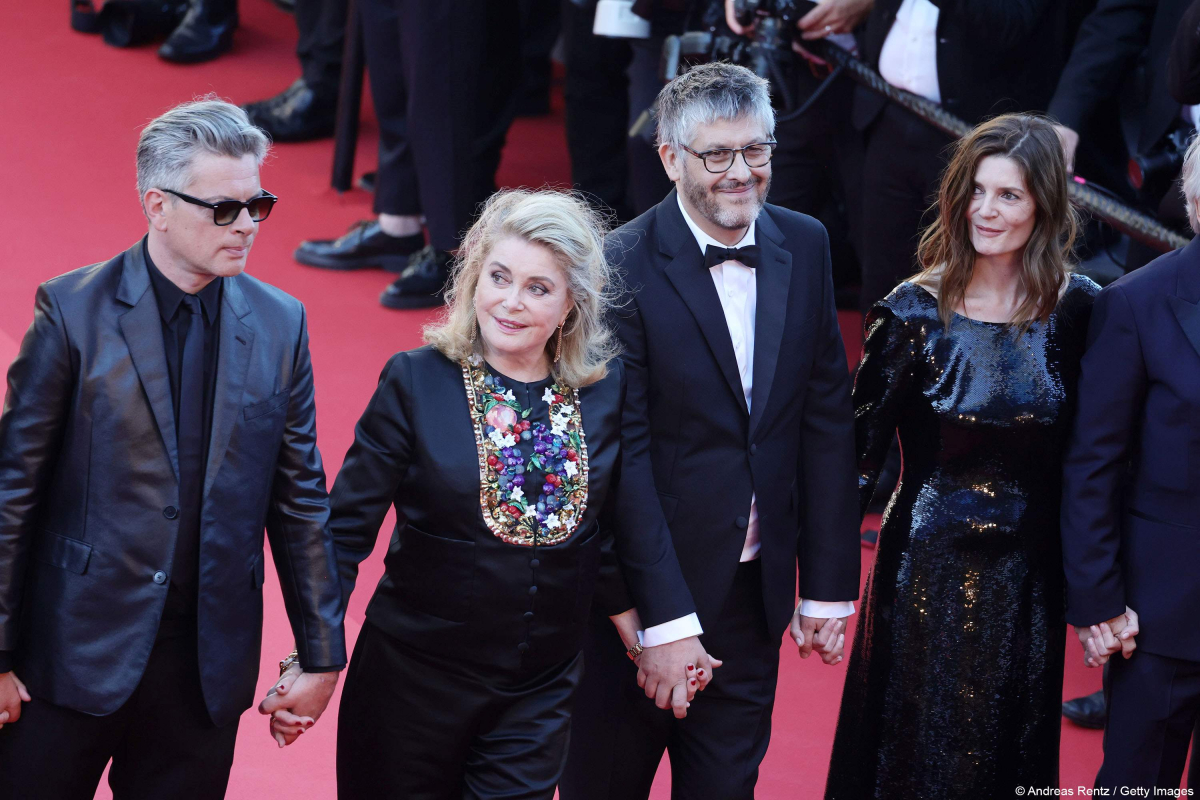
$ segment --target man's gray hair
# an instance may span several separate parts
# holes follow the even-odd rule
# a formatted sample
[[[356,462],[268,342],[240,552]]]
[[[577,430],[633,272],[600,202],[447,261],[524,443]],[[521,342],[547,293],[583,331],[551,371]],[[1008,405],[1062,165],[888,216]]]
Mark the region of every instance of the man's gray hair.
[[[1200,197],[1200,134],[1195,134],[1192,138],[1185,155],[1182,171],[1181,186],[1184,197],[1189,223],[1194,233],[1200,236],[1200,222],[1197,211],[1197,202]]]
[[[711,62],[695,66],[675,78],[660,91],[656,101],[657,133],[658,145],[669,144],[676,147],[687,144],[701,124],[719,120],[736,120],[748,115],[760,121],[767,137],[774,135],[775,114],[770,101],[769,82],[745,67],[726,62]]]
[[[195,156],[205,153],[239,159],[249,154],[261,165],[269,150],[270,140],[266,133],[252,124],[244,110],[211,94],[204,97],[178,105],[150,122],[141,132],[137,148],[137,186],[140,200],[150,188],[183,190],[191,180],[190,169]]]

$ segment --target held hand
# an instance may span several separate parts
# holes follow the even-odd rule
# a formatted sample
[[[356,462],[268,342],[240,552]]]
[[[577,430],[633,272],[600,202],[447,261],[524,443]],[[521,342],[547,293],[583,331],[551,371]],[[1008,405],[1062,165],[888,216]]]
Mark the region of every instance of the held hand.
[[[800,657],[807,659],[816,647],[818,653],[826,664],[833,665],[843,660],[845,620],[838,618],[820,618],[803,616],[797,606],[788,632],[797,644]]]
[[[713,677],[713,671],[723,663],[707,655],[697,636],[693,636],[674,642],[646,648],[638,660],[638,684],[660,709],[672,708],[676,717],[681,719],[685,717],[687,708],[696,692],[706,687]]]
[[[271,715],[271,733],[281,748],[290,744],[318,720],[328,704],[336,687],[338,672],[306,673],[296,664],[284,673],[259,706],[259,712],[265,715]]]
[[[1073,175],[1075,156],[1080,138],[1078,133],[1072,129],[1059,124],[1054,124],[1054,128],[1060,139],[1068,173]]]
[[[616,629],[627,651],[639,642],[637,631],[641,629],[640,617],[636,608],[632,608],[615,616],[609,616]]]
[[[31,698],[25,686],[17,677],[15,672],[0,673],[0,730],[7,724],[17,722],[21,715],[21,702],[31,702]]]
[[[874,0],[826,0],[810,11],[798,21],[797,26],[804,40],[812,40],[824,38],[832,34],[850,33],[864,21],[873,8]]]
[[[1127,606],[1125,614],[1089,627],[1076,627],[1076,632],[1084,651],[1084,661],[1086,666],[1095,668],[1104,665],[1112,655],[1120,651],[1125,659],[1131,657],[1136,648],[1136,637],[1140,631],[1137,613]]]

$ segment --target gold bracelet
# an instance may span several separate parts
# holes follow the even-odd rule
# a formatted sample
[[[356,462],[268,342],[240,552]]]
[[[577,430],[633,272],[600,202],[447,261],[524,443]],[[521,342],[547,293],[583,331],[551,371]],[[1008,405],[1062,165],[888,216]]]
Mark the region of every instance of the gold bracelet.
[[[279,662],[280,676],[281,676],[292,666],[298,662],[298,650],[293,650],[287,657]]]
[[[641,655],[644,650],[643,646],[639,641],[627,650],[627,656],[632,660],[636,660]]]

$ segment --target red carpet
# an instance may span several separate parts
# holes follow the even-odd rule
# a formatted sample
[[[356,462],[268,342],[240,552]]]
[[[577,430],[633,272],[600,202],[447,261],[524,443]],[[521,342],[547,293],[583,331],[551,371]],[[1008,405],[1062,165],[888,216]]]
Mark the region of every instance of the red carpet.
[[[106,47],[99,38],[69,31],[66,0],[0,3],[0,97],[4,123],[0,127],[0,208],[4,287],[0,294],[0,369],[7,366],[31,318],[35,285],[69,269],[108,258],[131,244],[146,231],[135,194],[134,147],[140,126],[173,104],[212,90],[238,103],[266,97],[284,88],[297,74],[294,21],[265,0],[242,0],[242,26],[233,52],[210,65],[175,67],[159,61],[151,47],[125,52]],[[335,274],[296,265],[289,253],[304,237],[333,237],[370,212],[370,198],[357,190],[340,196],[328,188],[332,145],[328,142],[279,146],[263,171],[263,185],[282,199],[263,227],[249,266],[253,274],[294,294],[308,305],[316,377],[320,440],[329,474],[334,475],[352,438],[353,425],[374,388],[379,370],[392,352],[417,345],[424,313],[386,311],[376,301],[389,278],[382,272]],[[821,797],[844,673],[812,659],[802,663],[791,646],[785,646],[772,746],[763,767],[758,796],[772,800],[804,800]],[[280,752],[254,710],[244,717],[229,797],[241,800],[287,795],[304,798],[333,798],[336,698],[327,716],[294,746]],[[499,180],[505,185],[566,184],[570,178],[559,109],[548,119],[518,121],[511,134]],[[1100,761],[1100,734],[1063,727],[1063,786],[1090,784]],[[276,673],[275,662],[293,647],[273,571],[265,591],[267,610],[261,685],[264,692]],[[370,591],[381,571],[382,536],[377,554],[367,563],[349,612],[348,634],[356,636]],[[1099,672],[1085,672],[1073,643],[1064,687],[1068,697],[1099,688]],[[367,111],[359,154],[359,172],[375,161],[374,124]],[[857,319],[847,315],[848,348],[858,350]],[[669,777],[661,773],[653,797],[668,798]],[[864,577],[872,556],[863,554]],[[110,797],[105,785],[96,797]]]

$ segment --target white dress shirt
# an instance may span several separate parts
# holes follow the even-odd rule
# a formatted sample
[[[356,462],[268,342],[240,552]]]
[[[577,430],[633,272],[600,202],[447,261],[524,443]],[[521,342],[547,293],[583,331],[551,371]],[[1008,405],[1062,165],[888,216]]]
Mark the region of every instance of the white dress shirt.
[[[756,271],[732,259],[714,266],[710,270],[722,307],[731,338],[747,408],[751,408],[752,398],[757,288]],[[746,536],[739,561],[746,562],[758,559],[761,549],[756,495],[752,494]],[[801,612],[806,616],[821,617],[844,617],[855,613],[852,601],[827,602],[803,600]],[[707,235],[693,220],[677,194],[677,201],[686,223],[696,239],[702,253],[708,245],[723,248],[727,246]],[[734,247],[755,245],[755,223],[752,222],[744,236]]]
[[[937,27],[940,9],[928,0],[903,0],[883,45],[879,59],[879,73],[892,85],[939,103],[941,99],[937,63]]]

